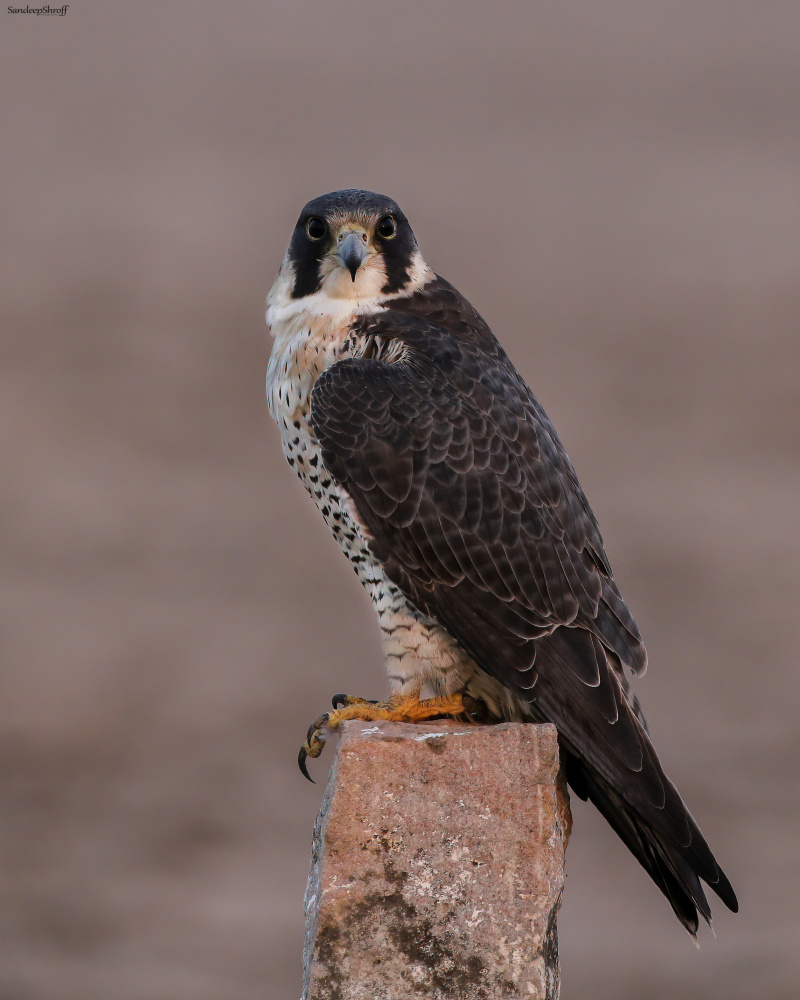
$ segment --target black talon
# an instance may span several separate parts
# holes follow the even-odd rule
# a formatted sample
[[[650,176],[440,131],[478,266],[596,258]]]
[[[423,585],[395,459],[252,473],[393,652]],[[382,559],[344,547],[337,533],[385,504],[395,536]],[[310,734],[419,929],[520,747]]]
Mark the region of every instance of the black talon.
[[[483,703],[476,700],[466,694],[462,694],[462,703],[465,710],[468,714],[477,714],[481,709]]]
[[[335,710],[337,710],[341,707],[346,707],[351,700],[349,696],[345,694],[335,694],[332,699],[332,705]],[[379,704],[378,700],[356,698],[352,700],[355,703]]]
[[[335,710],[337,710],[341,707],[345,707],[350,703],[358,704],[362,703],[369,704],[379,704],[379,700],[373,699],[352,698],[345,694],[335,694],[332,699],[332,705]]]
[[[465,694],[461,696],[466,713],[479,723],[489,722],[491,717],[487,706],[485,702],[481,700],[472,698],[471,696]]]
[[[307,754],[305,747],[301,747],[298,756],[298,765],[304,777],[312,783],[316,783],[314,780],[309,774],[306,766]]]

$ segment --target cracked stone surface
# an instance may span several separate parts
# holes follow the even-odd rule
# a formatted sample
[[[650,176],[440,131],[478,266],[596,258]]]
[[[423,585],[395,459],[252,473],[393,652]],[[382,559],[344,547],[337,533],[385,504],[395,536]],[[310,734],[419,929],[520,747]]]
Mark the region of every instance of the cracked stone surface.
[[[556,919],[564,883],[564,858],[571,825],[566,785],[560,777],[556,731],[553,725],[512,724],[480,726],[443,722],[420,725],[351,722],[344,725],[315,828],[306,903],[303,1000],[403,1000],[409,998],[488,1000],[503,998],[556,998],[560,992]]]

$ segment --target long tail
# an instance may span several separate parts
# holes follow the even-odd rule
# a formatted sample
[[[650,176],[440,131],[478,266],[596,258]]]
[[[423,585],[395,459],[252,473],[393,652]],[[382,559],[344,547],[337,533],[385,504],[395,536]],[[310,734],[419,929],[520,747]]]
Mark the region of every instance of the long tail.
[[[588,769],[581,760],[565,750],[567,780],[574,793],[584,800],[590,800],[599,810],[667,899],[677,917],[692,937],[696,938],[699,924],[698,913],[711,925],[711,909],[700,880],[701,876],[732,912],[738,911],[738,902],[730,882],[714,859],[696,824],[691,818],[692,843],[689,848],[671,843],[639,817],[602,777]]]
[[[558,728],[569,783],[576,795],[597,807],[668,900],[677,917],[692,936],[696,936],[700,914],[710,924],[711,912],[701,878],[731,910],[738,911],[736,895],[674,785],[666,777],[635,699],[628,690],[617,655],[583,629],[559,629],[540,642],[535,708]],[[595,684],[584,680],[586,662],[596,664]]]

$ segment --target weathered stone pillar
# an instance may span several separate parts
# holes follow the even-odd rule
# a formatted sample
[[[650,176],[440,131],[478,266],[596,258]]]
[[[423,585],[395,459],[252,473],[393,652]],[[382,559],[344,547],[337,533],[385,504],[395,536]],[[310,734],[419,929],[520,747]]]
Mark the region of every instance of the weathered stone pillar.
[[[501,998],[555,998],[560,993],[556,921],[564,880],[564,856],[570,830],[569,806],[564,783],[560,780],[556,731],[553,725],[512,724],[480,726],[441,722],[422,725],[352,722],[345,723],[314,832],[306,905],[303,1000],[493,1000]]]

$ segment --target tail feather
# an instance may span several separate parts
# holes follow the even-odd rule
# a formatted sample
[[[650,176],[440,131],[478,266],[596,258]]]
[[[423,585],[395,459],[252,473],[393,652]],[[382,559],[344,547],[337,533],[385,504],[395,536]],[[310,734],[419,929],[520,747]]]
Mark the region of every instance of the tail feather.
[[[567,779],[575,794],[595,805],[667,899],[677,917],[692,937],[696,938],[700,916],[711,925],[711,910],[701,882],[701,876],[731,911],[738,911],[738,902],[729,881],[717,864],[713,861],[713,868],[703,865],[699,874],[695,867],[697,840],[702,844],[704,855],[709,850],[693,821],[694,848],[670,842],[646,823],[601,776],[586,767],[582,761],[565,749]]]

